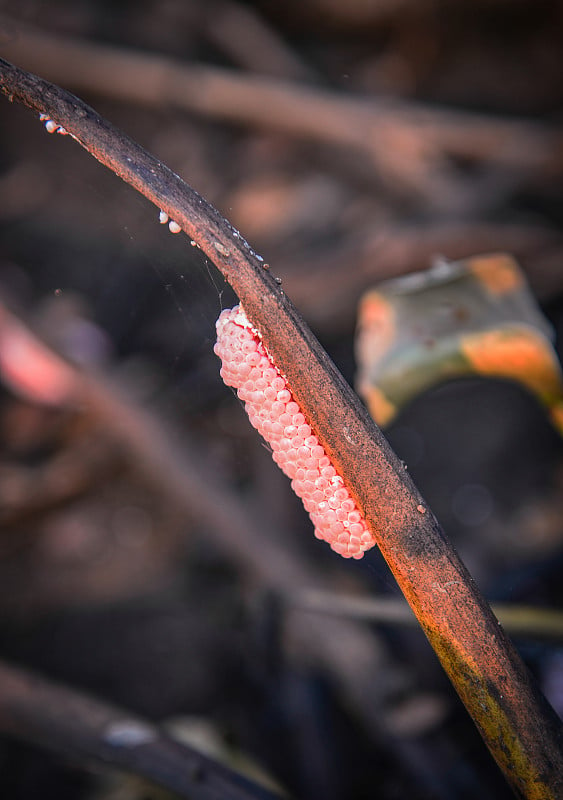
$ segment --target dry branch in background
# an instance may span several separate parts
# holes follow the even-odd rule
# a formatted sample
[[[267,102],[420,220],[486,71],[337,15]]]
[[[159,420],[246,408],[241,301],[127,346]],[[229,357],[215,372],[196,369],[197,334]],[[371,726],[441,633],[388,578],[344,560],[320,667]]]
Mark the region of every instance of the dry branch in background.
[[[220,0],[207,6],[204,14],[203,35],[216,45],[236,63],[243,68],[260,73],[292,80],[314,80],[315,74],[281,38],[274,28],[258,15],[253,8],[231,0]]]
[[[175,741],[156,725],[126,711],[103,703],[88,696],[45,680],[0,662],[0,730],[14,737],[38,744],[67,758],[88,763],[97,762],[144,777],[184,798],[192,800],[223,800],[227,797],[233,800],[274,800],[280,796],[273,793],[185,745]]]
[[[0,17],[4,35],[2,53],[26,68],[73,89],[95,93],[159,109],[176,108],[243,125],[280,131],[296,137],[339,146],[362,155],[364,170],[369,170],[392,189],[422,197],[429,205],[449,209],[461,203],[477,209],[491,188],[478,181],[473,188],[465,170],[460,179],[452,163],[459,160],[511,168],[511,181],[526,182],[533,175],[563,170],[560,129],[528,120],[512,120],[459,111],[434,109],[411,103],[344,97],[337,93],[304,86],[300,84],[176,61],[166,57],[131,51],[31,29],[18,22]]]
[[[295,608],[338,617],[369,621],[374,623],[407,626],[413,626],[417,624],[416,618],[406,603],[401,600],[387,597],[371,598],[359,596],[345,596],[332,593],[323,593],[312,591],[305,591],[287,597],[287,603]],[[532,606],[523,606],[511,604],[495,604],[491,607],[504,628],[513,636],[523,636],[538,639],[552,639],[559,642],[563,641],[563,615],[560,611]]]
[[[221,215],[167,168],[114,128],[78,99],[52,85],[1,60],[0,84],[5,94],[50,117],[63,126],[82,146],[172,217],[218,267],[236,291],[278,367],[286,375],[296,399],[360,507],[381,550],[444,667],[509,782],[521,797],[541,799],[560,797],[563,784],[563,757],[561,749],[561,722],[538,691],[521,660],[400,463],[359,402],[260,259]],[[498,130],[481,142],[489,152],[499,150]],[[533,147],[526,128],[524,139]]]

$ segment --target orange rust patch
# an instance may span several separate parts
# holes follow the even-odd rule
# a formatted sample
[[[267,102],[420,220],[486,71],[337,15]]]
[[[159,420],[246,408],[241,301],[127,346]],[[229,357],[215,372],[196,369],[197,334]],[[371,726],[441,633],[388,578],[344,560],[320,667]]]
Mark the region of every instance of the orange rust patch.
[[[530,329],[520,331],[512,329],[503,331],[492,331],[463,337],[461,341],[461,350],[477,372],[486,375],[494,375],[516,380],[524,384],[542,398],[548,399],[561,393],[561,381],[560,370],[549,345],[543,337]]]
[[[517,291],[523,284],[523,278],[515,261],[507,255],[501,254],[471,259],[470,264],[471,269],[476,278],[486,289],[491,294],[499,295]]]
[[[359,388],[361,393],[365,397],[371,415],[375,422],[382,427],[388,424],[395,416],[397,412],[396,406],[388,400],[381,390],[369,384]]]

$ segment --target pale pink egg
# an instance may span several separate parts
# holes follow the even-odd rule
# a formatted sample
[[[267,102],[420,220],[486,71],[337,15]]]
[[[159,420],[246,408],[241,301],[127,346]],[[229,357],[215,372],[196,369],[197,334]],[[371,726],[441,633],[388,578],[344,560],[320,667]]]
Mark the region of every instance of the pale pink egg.
[[[315,536],[328,542],[332,549],[347,558],[361,558],[375,543],[358,508],[344,486],[344,482],[311,429],[293,396],[286,380],[272,362],[256,330],[252,326],[241,306],[236,306],[232,309],[223,311],[217,321],[217,341],[213,351],[222,360],[221,376],[226,384],[235,388],[248,413],[251,423],[271,446],[274,460],[291,481],[292,488],[301,499],[313,522]]]

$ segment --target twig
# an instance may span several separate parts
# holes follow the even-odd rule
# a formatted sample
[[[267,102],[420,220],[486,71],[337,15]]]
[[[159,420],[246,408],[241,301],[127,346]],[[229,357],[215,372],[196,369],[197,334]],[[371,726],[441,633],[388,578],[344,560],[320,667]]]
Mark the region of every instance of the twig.
[[[233,59],[234,63],[256,73],[280,77],[291,80],[314,80],[314,71],[306,66],[302,60],[281,38],[275,29],[252,8],[231,0],[217,0],[205,5],[203,35]]]
[[[291,595],[285,599],[289,606],[305,611],[351,619],[411,627],[417,624],[416,618],[407,604],[401,599],[390,597],[377,597],[347,596],[315,591],[307,591]],[[502,625],[512,635],[529,638],[563,641],[563,613],[554,609],[508,604],[493,604],[492,609]]]
[[[49,116],[68,131],[85,149],[171,216],[217,266],[236,291],[279,369],[286,375],[297,402],[352,493],[401,588],[494,757],[517,794],[530,799],[554,800],[563,793],[562,723],[540,693],[524,665],[401,464],[355,394],[345,382],[262,261],[221,215],[178,177],[76,97],[0,59],[0,87],[7,96]]]
[[[273,800],[280,797],[184,744],[174,741],[159,727],[135,715],[0,662],[0,732],[41,746],[68,757],[82,761],[103,763],[147,778],[189,800]]]
[[[282,131],[294,136],[351,148],[364,156],[364,167],[373,170],[392,187],[420,194],[430,202],[451,204],[456,194],[453,190],[450,159],[491,162],[525,172],[558,171],[563,168],[560,131],[537,123],[521,120],[509,120],[459,111],[433,109],[409,103],[386,103],[372,99],[348,98],[333,92],[303,87],[297,84],[180,62],[166,57],[121,49],[36,30],[1,16],[0,23],[4,29],[3,54],[29,69],[77,90],[96,92],[131,102],[139,102],[156,109],[174,107],[241,124]],[[465,176],[462,188],[469,183]]]

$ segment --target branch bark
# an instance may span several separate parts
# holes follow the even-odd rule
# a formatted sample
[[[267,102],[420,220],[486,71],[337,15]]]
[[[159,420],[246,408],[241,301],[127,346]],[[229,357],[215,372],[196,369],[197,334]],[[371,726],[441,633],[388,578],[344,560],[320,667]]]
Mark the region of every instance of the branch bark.
[[[519,656],[401,464],[355,394],[351,390],[263,262],[231,225],[206,201],[165,166],[116,129],[75,96],[0,59],[0,87],[6,96],[50,117],[67,130],[86,150],[171,216],[219,268],[243,302],[247,315],[259,330],[272,357],[286,377],[311,426],[333,460],[364,515],[376,541],[444,667],[492,753],[518,796],[538,800],[555,800],[563,794],[563,738],[561,722],[536,687]]]

